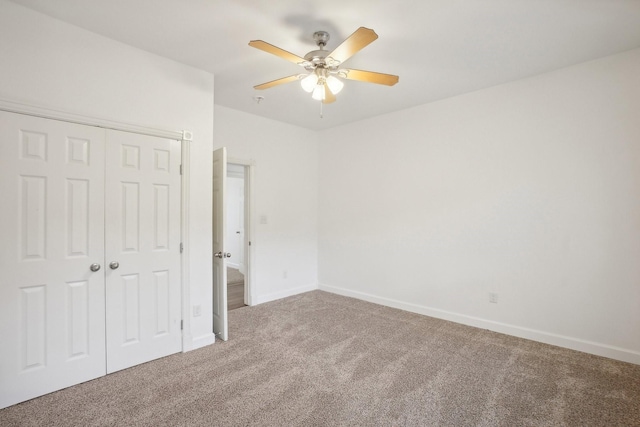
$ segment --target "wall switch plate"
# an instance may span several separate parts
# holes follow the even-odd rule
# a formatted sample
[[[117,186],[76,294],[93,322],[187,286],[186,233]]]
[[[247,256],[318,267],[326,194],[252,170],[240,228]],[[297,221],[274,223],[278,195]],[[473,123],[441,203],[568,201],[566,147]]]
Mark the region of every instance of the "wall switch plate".
[[[492,303],[498,303],[498,294],[496,293],[489,293],[489,302]]]
[[[201,305],[194,305],[192,309],[193,313],[193,317],[197,317],[201,316]]]

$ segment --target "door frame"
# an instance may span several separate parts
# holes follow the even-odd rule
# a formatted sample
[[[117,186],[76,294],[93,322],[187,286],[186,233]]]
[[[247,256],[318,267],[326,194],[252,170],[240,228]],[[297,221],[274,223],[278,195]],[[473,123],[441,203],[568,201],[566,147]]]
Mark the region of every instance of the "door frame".
[[[244,295],[244,304],[252,307],[254,299],[253,275],[254,255],[252,250],[252,235],[254,220],[255,193],[253,184],[255,164],[255,161],[231,157],[227,157],[227,164],[233,164],[243,166],[245,170],[244,177],[244,227],[245,235],[242,243],[246,268]]]
[[[191,350],[192,340],[190,324],[190,306],[189,241],[188,237],[190,228],[188,212],[189,201],[190,165],[190,144],[193,139],[193,134],[190,130],[173,131],[102,119],[38,106],[0,99],[0,111],[15,113],[66,122],[151,136],[176,140],[181,142],[182,157],[181,180],[181,243],[183,248],[181,260],[181,277],[182,311],[181,316],[183,324],[182,333],[182,353]]]

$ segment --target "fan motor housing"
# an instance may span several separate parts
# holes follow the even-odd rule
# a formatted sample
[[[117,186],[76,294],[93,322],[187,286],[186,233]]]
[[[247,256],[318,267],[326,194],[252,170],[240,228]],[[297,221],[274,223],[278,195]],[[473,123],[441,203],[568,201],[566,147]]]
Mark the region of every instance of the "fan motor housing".
[[[308,53],[304,56],[304,59],[308,61],[317,65],[318,65],[325,62],[325,59],[328,53],[327,51],[323,50],[315,50]]]

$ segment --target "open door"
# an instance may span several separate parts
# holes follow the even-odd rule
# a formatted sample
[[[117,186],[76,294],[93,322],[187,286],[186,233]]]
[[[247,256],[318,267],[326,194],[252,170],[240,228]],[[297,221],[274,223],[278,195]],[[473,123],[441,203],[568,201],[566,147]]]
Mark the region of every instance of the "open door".
[[[213,328],[215,335],[225,341],[228,339],[227,300],[227,288],[226,259],[232,255],[225,251],[225,215],[226,209],[224,191],[225,193],[226,169],[226,149],[223,147],[213,152],[213,239]]]

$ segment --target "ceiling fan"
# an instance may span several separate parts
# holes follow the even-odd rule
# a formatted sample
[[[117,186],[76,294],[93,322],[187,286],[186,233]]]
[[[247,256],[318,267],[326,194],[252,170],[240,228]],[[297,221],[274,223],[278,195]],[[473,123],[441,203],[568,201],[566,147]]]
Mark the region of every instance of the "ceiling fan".
[[[378,35],[371,29],[360,27],[336,48],[330,52],[324,49],[330,37],[329,33],[325,31],[317,31],[312,35],[319,49],[307,53],[303,58],[261,40],[253,40],[249,42],[249,46],[262,50],[294,63],[304,68],[309,74],[297,74],[254,86],[255,89],[262,90],[293,81],[300,80],[303,89],[312,94],[313,98],[326,104],[336,101],[335,95],[345,86],[341,79],[354,80],[391,86],[398,82],[399,76],[393,75],[339,67],[356,53],[377,39]]]

